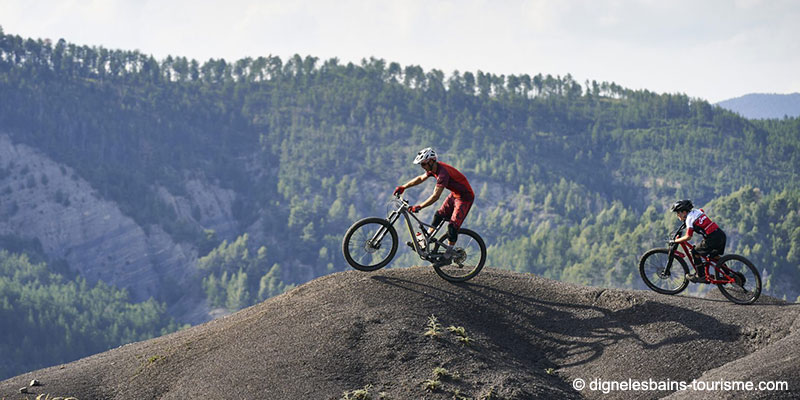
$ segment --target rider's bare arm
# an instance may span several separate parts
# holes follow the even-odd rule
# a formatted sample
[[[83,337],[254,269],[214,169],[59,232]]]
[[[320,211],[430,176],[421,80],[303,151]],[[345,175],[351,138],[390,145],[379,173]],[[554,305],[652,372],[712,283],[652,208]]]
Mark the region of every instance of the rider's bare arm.
[[[436,186],[434,191],[431,196],[422,203],[420,204],[420,208],[424,208],[434,203],[438,200],[442,193],[445,187],[441,186]]]
[[[675,243],[679,243],[687,241],[691,239],[692,238],[692,234],[690,233],[686,233],[685,235],[673,241]]]
[[[418,185],[425,181],[428,177],[428,175],[426,174],[422,174],[412,179],[402,186],[405,189]]]

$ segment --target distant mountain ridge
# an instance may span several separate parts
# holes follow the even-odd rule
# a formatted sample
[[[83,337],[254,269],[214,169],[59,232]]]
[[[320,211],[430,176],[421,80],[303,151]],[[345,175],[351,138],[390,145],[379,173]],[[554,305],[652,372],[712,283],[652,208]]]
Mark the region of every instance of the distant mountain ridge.
[[[785,116],[792,117],[796,117],[800,116],[800,93],[782,94],[766,94],[754,93],[716,103],[719,106],[737,113],[748,119],[779,119]]]

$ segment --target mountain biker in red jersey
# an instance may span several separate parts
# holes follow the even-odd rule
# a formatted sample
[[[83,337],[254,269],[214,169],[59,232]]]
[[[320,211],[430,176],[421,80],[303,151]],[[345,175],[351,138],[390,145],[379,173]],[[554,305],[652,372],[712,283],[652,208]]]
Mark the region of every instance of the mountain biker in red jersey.
[[[679,243],[687,241],[691,239],[694,232],[699,232],[703,237],[703,241],[692,250],[696,273],[686,276],[690,281],[696,283],[707,283],[705,272],[705,267],[701,265],[701,260],[698,255],[708,256],[712,251],[716,250],[718,256],[723,256],[727,239],[726,235],[719,226],[708,218],[702,209],[693,209],[693,203],[689,200],[681,200],[676,202],[672,205],[671,209],[681,221],[685,221],[686,231],[685,235],[672,241],[671,243]]]
[[[438,161],[436,153],[432,148],[428,147],[419,152],[412,163],[419,164],[426,172],[412,179],[405,184],[397,187],[394,192],[395,195],[402,194],[405,189],[421,184],[430,177],[436,177],[436,185],[434,191],[428,199],[417,205],[411,206],[409,210],[416,213],[423,208],[435,203],[440,197],[445,188],[451,191],[440,208],[435,214],[432,223],[434,227],[445,220],[449,221],[447,232],[450,246],[455,245],[458,231],[466,217],[474,201],[474,193],[468,181],[464,175],[452,166]]]

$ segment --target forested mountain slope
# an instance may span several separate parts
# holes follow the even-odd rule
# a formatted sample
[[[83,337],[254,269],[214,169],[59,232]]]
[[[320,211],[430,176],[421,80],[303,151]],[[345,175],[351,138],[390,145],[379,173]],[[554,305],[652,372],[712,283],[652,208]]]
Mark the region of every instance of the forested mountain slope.
[[[794,301],[800,293],[800,178],[800,119],[753,121],[686,95],[627,90],[613,83],[577,82],[569,75],[496,75],[485,71],[444,73],[370,58],[356,64],[298,56],[283,60],[274,56],[200,62],[177,56],[159,60],[138,52],[23,38],[0,32],[0,141],[7,150],[0,160],[0,229],[6,248],[16,253],[38,253],[47,265],[58,265],[93,285],[100,279],[128,291],[136,304],[152,296],[181,322],[205,321],[209,308],[236,310],[324,274],[346,269],[339,250],[342,233],[357,218],[382,214],[393,187],[422,171],[410,163],[417,150],[430,145],[469,177],[478,198],[465,224],[481,233],[489,245],[489,265],[539,274],[561,280],[611,287],[639,287],[635,263],[645,249],[662,245],[677,220],[665,210],[676,198],[691,198],[718,220],[729,235],[729,251],[744,253],[763,269],[768,293]],[[405,267],[420,261],[405,251],[392,265]],[[20,307],[18,298],[1,292],[8,300],[10,316]],[[411,198],[423,199],[432,187],[407,192]],[[147,279],[131,279],[133,271],[152,271]],[[137,243],[137,251],[117,244]],[[98,204],[108,211],[94,216]],[[81,236],[68,233],[78,224]],[[47,206],[24,203],[32,198]],[[79,218],[88,211],[93,220]]]

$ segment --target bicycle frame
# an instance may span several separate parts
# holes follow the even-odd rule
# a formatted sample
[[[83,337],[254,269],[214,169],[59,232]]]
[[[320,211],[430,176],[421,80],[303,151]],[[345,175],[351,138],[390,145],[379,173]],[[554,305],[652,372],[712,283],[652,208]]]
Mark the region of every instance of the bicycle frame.
[[[735,279],[726,272],[727,267],[718,265],[714,259],[698,253],[698,256],[704,261],[705,267],[705,275],[709,283],[714,284],[724,284],[735,283]],[[672,257],[679,257],[689,261],[693,268],[697,271],[697,266],[694,261],[694,257],[691,256],[693,249],[696,247],[687,241],[674,245],[670,250],[670,260],[668,266],[669,269],[671,266]],[[724,279],[718,280],[713,278],[710,274],[710,268],[712,267],[724,276]],[[676,239],[682,236],[682,231],[686,224],[681,224],[672,239]],[[679,245],[683,251],[682,252],[677,249]]]
[[[399,196],[396,196],[400,203],[397,209],[393,210],[386,219],[392,226],[402,215],[405,219],[407,228],[411,237],[411,242],[415,250],[421,259],[428,260],[433,252],[435,253],[439,245],[448,248],[452,247],[434,238],[444,224],[443,220],[437,227],[423,222],[407,209],[410,207],[408,201]],[[418,240],[414,234],[414,229],[411,219],[415,220],[424,238],[425,248],[420,247]],[[377,231],[375,235],[371,240],[372,243],[380,243],[387,232],[383,227]],[[435,244],[434,249],[430,250],[431,244]],[[429,233],[429,228],[434,228],[432,232]]]

